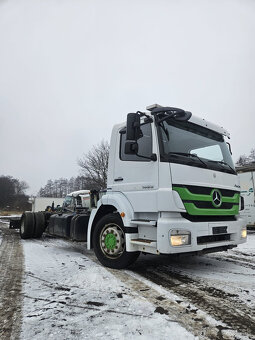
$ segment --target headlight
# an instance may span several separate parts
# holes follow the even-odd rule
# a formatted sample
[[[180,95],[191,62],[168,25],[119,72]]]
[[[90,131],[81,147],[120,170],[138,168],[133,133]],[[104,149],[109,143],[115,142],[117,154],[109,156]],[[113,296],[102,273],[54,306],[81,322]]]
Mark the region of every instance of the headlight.
[[[244,228],[242,228],[241,232],[241,236],[242,238],[246,238],[247,236],[247,230],[245,226]]]
[[[174,246],[190,245],[191,243],[191,234],[189,231],[181,230],[172,230],[171,232],[170,239],[171,245]]]

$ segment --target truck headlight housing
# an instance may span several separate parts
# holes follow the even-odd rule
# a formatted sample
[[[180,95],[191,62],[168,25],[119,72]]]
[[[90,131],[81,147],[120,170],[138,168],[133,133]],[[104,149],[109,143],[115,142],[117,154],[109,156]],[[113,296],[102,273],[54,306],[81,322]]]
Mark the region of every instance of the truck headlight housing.
[[[241,236],[242,238],[246,238],[247,236],[247,228],[245,227],[243,228],[242,228],[241,232]]]
[[[170,237],[170,242],[172,246],[177,246],[190,245],[191,243],[191,234],[190,232],[185,230],[181,230],[175,229],[176,230],[171,230]]]

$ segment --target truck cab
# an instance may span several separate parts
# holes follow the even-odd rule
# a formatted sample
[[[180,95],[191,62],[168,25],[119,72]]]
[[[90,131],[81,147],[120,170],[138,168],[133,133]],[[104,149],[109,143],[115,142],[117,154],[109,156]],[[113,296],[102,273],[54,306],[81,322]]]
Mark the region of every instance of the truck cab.
[[[85,208],[89,209],[90,205],[90,190],[78,190],[80,191],[76,191],[72,192],[66,196],[63,202],[62,210],[66,210],[74,211],[78,208]]]
[[[227,140],[230,136],[226,129],[194,116],[189,112],[178,108],[164,107],[156,104],[146,108],[148,112],[140,112],[128,114],[126,123],[114,126],[111,137],[108,173],[107,191],[98,202],[97,209],[92,210],[88,231],[88,248],[94,248],[96,255],[104,265],[116,268],[125,267],[134,261],[140,252],[155,254],[166,254],[208,252],[231,249],[246,240],[246,221],[240,217],[240,183],[231,156],[231,149]]]

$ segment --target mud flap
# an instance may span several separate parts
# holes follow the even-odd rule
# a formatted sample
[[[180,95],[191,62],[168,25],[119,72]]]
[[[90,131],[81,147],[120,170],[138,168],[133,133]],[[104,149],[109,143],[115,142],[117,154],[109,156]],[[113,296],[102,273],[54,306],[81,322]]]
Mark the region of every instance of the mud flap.
[[[10,218],[9,230],[10,229],[20,229],[21,223],[21,217],[12,217],[14,218]]]

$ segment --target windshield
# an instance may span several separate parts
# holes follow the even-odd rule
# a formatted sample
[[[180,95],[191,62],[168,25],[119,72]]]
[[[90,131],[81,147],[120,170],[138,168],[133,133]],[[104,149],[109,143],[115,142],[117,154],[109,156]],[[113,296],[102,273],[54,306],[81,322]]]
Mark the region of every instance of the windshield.
[[[230,152],[229,147],[221,134],[195,124],[188,122],[179,122],[172,119],[162,121],[159,125],[159,137],[160,145],[161,161],[185,164],[192,166],[201,167],[224,172],[236,173]]]

